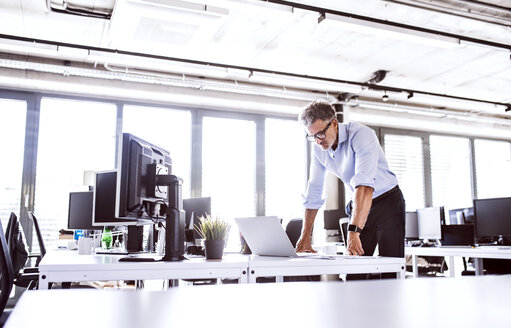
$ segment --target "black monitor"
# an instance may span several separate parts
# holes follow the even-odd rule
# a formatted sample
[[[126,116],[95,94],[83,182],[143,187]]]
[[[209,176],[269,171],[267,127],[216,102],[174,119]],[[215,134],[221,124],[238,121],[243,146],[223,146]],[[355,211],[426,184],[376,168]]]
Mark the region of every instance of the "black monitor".
[[[425,240],[440,240],[442,236],[441,231],[442,217],[443,207],[429,207],[417,210],[418,220],[418,230],[419,238]]]
[[[92,225],[93,217],[93,198],[94,194],[93,191],[84,191],[82,192],[71,192],[69,195],[68,225],[67,228],[72,229],[93,230],[99,228]]]
[[[193,229],[195,224],[199,223],[199,218],[207,214],[211,215],[211,197],[202,197],[196,198],[183,199],[183,210],[185,211],[186,219],[186,229]]]
[[[164,261],[178,261],[183,259],[185,238],[185,215],[183,210],[182,191],[182,180],[171,173],[171,162],[170,153],[166,150],[140,138],[128,133],[123,133],[120,155],[120,164],[118,169],[117,184],[116,190],[113,194],[115,198],[115,217],[128,220],[135,220],[137,223],[142,220],[155,222],[165,218],[165,250]]]
[[[185,227],[186,229],[186,242],[195,242],[195,240],[201,238],[198,232],[194,228],[195,224],[199,223],[199,218],[207,214],[211,215],[211,197],[202,197],[198,198],[191,198],[183,200],[183,210],[185,211],[186,221]]]
[[[454,224],[450,225],[441,225],[442,235],[442,246],[471,246],[475,244],[474,225],[472,224]]]
[[[471,208],[463,208],[453,209],[449,210],[449,223],[452,224],[463,224],[474,223],[474,216],[473,207],[469,207]]]
[[[511,197],[504,198],[478,199],[473,199],[476,234],[477,239],[491,239],[495,241],[501,237],[507,240],[511,239]]]
[[[100,226],[110,226],[131,225],[135,225],[137,222],[133,220],[117,218],[115,211],[117,192],[117,181],[118,173],[116,169],[111,171],[107,171],[95,172],[95,180],[93,202],[93,226],[99,227]]]
[[[123,133],[121,152],[121,159],[119,171],[119,178],[117,182],[116,214],[117,218],[148,219],[152,217],[162,217],[165,215],[164,206],[160,206],[167,202],[168,196],[168,186],[159,186],[156,180],[158,176],[170,176],[171,172],[171,159],[168,151],[131,134],[127,133]],[[180,200],[179,208],[182,208],[182,200]]]
[[[418,216],[417,211],[413,212],[406,212],[405,231],[405,239],[408,240],[418,240],[419,238],[418,223]]]

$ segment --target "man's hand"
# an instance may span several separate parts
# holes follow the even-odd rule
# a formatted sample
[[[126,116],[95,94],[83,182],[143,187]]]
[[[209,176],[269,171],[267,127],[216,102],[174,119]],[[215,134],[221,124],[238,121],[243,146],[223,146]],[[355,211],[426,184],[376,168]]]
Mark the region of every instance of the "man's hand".
[[[309,236],[309,238],[304,238],[303,234],[298,241],[295,249],[297,253],[309,252],[310,253],[316,253],[316,251],[312,248],[311,244],[311,240]]]
[[[348,255],[362,255],[365,253],[364,252],[360,238],[360,233],[356,232],[349,232],[348,235],[348,248],[347,246]]]

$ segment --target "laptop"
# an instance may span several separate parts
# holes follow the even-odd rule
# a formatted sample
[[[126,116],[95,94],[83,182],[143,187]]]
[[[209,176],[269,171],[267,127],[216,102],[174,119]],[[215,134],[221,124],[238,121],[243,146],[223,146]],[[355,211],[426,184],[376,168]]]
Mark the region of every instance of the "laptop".
[[[235,219],[240,231],[251,250],[254,255],[266,256],[289,257],[307,257],[327,259],[332,259],[340,257],[336,255],[329,255],[306,253],[297,254],[284,229],[280,222],[280,219],[275,216],[261,216],[255,217],[237,218]]]

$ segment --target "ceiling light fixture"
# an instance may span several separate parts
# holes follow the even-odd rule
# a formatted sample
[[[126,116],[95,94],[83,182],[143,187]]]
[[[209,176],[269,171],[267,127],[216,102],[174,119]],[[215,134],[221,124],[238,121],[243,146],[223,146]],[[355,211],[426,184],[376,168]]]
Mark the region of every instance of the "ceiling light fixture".
[[[360,33],[363,33],[390,38],[432,46],[444,48],[457,48],[460,44],[460,39],[421,31],[413,30],[407,28],[371,21],[328,13],[324,13],[324,18],[320,24],[331,24],[344,29]]]
[[[387,102],[389,99],[389,97],[386,93],[386,91],[384,91],[384,95],[382,97],[382,101]]]

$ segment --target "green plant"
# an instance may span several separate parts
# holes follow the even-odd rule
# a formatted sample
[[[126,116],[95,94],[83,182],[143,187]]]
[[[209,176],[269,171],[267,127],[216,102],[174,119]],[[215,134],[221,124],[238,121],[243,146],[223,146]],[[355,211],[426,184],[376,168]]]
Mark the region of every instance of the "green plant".
[[[195,225],[195,229],[200,235],[203,239],[208,240],[225,240],[227,234],[230,227],[227,222],[217,217],[212,217],[208,214],[206,214],[206,217],[202,216],[199,219],[199,223]]]

